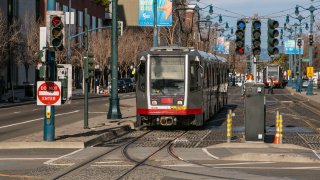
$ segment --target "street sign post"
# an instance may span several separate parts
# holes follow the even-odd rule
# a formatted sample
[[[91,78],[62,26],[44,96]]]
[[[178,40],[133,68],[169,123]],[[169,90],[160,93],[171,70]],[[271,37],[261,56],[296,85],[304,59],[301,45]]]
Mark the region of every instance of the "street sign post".
[[[37,105],[61,105],[61,82],[59,81],[38,81],[37,84]]]

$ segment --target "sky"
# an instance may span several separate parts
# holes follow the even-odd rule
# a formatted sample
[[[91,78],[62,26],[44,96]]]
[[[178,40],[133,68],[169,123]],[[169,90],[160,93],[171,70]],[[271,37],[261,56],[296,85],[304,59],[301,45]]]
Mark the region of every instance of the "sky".
[[[200,7],[204,7],[211,4],[215,7],[213,9],[215,14],[211,16],[216,16],[216,14],[221,14],[224,22],[228,22],[230,26],[236,27],[236,23],[237,19],[245,16],[250,17],[254,16],[254,14],[258,14],[258,16],[263,16],[262,22],[262,33],[261,37],[262,43],[262,48],[267,48],[267,41],[266,43],[267,36],[267,18],[271,18],[279,21],[280,26],[283,26],[287,14],[290,14],[294,17],[295,6],[298,5],[302,6],[306,8],[310,7],[312,0],[200,0],[200,2],[196,2],[196,0],[190,1],[197,3]],[[250,31],[252,26],[248,23],[246,30],[246,44],[250,46],[250,39],[248,35],[251,37]],[[319,10],[315,11],[315,14],[320,13],[320,4],[320,0],[313,0],[313,6],[319,8]],[[301,15],[306,17],[310,15],[310,11],[304,11],[300,8]],[[290,24],[298,21],[290,17]],[[209,8],[208,8],[203,12],[207,14],[205,11],[208,12]],[[319,19],[319,15],[315,20]],[[305,29],[304,33],[308,33]],[[309,24],[310,19],[307,20]]]

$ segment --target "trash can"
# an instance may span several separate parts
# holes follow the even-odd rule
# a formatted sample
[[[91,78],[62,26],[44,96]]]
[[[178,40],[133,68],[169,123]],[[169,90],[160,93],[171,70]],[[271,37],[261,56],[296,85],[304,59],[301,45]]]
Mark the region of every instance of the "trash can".
[[[245,93],[244,91],[245,99],[245,140],[248,141],[264,141],[266,129],[265,131],[265,127],[266,110],[265,103],[265,93],[264,84],[260,83],[249,82],[245,83]]]

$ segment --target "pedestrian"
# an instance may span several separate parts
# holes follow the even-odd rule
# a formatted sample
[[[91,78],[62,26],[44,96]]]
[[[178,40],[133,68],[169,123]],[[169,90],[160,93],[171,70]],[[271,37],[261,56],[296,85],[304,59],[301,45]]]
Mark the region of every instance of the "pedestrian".
[[[269,85],[268,94],[271,93],[269,94],[273,94],[273,87],[274,85],[273,80],[274,79],[270,78]]]

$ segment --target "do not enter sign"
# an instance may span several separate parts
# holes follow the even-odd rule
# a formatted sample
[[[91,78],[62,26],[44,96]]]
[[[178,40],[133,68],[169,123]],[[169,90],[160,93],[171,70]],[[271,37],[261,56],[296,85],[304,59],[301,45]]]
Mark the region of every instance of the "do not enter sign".
[[[38,81],[37,84],[37,105],[61,105],[61,82],[59,81],[53,81],[55,82],[49,81]]]

